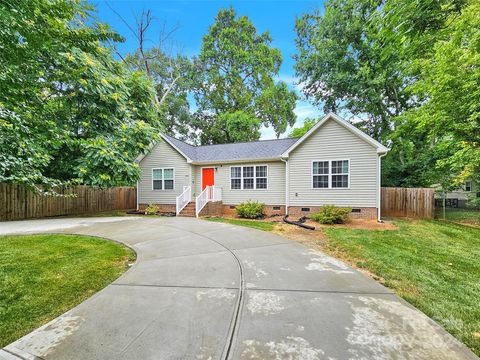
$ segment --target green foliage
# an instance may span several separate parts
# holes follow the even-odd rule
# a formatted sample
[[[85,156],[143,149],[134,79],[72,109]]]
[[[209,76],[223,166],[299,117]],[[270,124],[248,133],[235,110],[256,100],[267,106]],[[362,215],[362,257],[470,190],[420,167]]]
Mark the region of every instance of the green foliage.
[[[472,0],[426,0],[421,2],[410,0],[331,0],[326,4],[324,13],[318,11],[302,16],[296,22],[297,40],[296,72],[304,88],[305,95],[324,107],[326,111],[343,111],[363,119],[357,126],[392,149],[383,160],[382,184],[388,186],[429,186],[440,183],[444,189],[452,188],[469,176],[478,179],[480,166],[479,139],[480,129],[478,80],[479,76],[479,2]]]
[[[474,335],[480,327],[480,307],[478,307],[478,300],[480,269],[480,229],[441,221],[394,221],[400,228],[396,230],[357,230],[336,227],[327,229],[328,247],[333,254],[342,254],[342,259],[367,270],[385,280],[385,285],[437,322],[458,339],[466,344],[475,354],[480,355],[480,340]]]
[[[251,141],[260,137],[261,120],[250,114],[243,111],[236,111],[232,113],[223,113],[216,116],[197,117],[197,121],[201,119],[203,126],[208,125],[208,132],[203,132],[199,134],[200,142],[204,144],[229,143],[234,142]]]
[[[259,201],[252,201],[250,200],[237,205],[235,209],[237,214],[237,215],[243,218],[252,219],[256,219],[261,217],[264,215],[264,211],[265,205],[262,203],[257,202]]]
[[[297,127],[293,129],[292,130],[288,136],[291,137],[297,138],[301,137],[307,133],[318,121],[317,119],[306,118],[303,123],[302,127]]]
[[[148,71],[143,57],[139,51],[125,56],[125,61],[132,70],[148,73],[154,84],[159,105],[158,112],[158,118],[165,133],[185,139],[190,136],[192,117],[190,111],[190,106],[188,100],[188,93],[192,87],[191,73],[193,72],[191,60],[186,57],[178,55],[174,56],[168,55],[156,46],[144,52],[144,56],[148,59]]]
[[[140,174],[133,160],[155,138],[158,128],[155,118],[154,90],[150,81],[139,73],[131,72],[121,63],[114,59],[109,48],[102,44],[122,40],[107,25],[96,22],[92,17],[92,9],[83,2],[63,0],[53,2],[45,0],[21,0],[17,1],[5,1],[0,4],[0,63],[2,67],[0,82],[0,181],[18,182],[34,188],[39,184],[50,186],[72,182],[103,186],[134,184]]]
[[[145,214],[148,215],[153,215],[157,214],[160,210],[159,206],[158,206],[154,204],[149,204],[147,208],[145,210]]]
[[[326,205],[321,207],[319,212],[311,215],[310,216],[311,219],[318,222],[322,224],[339,224],[343,223],[347,220],[348,216],[352,209],[350,208],[343,208],[337,207],[333,205]]]
[[[272,126],[278,136],[285,131],[288,125],[293,125],[296,118],[293,111],[297,97],[293,91],[289,91],[284,82],[274,83],[274,77],[278,75],[282,59],[280,51],[271,47],[271,36],[267,33],[258,34],[250,20],[245,16],[237,17],[234,8],[219,11],[214,23],[204,37],[200,54],[195,61],[195,80],[194,97],[198,107],[194,127],[201,132],[202,143],[220,143],[240,141],[237,137],[239,133],[224,129],[220,132],[221,126],[215,122],[225,121],[219,115],[232,114],[241,111],[249,115],[249,119],[258,118],[261,125]],[[247,137],[251,141],[259,138],[258,126],[250,121],[243,131],[242,138]]]
[[[464,182],[466,178],[480,179],[480,107],[480,90],[478,85],[480,80],[480,26],[480,2],[469,0],[459,15],[456,11],[443,20],[448,22],[448,27],[440,29],[434,33],[435,41],[427,50],[423,49],[412,62],[408,70],[419,78],[411,87],[413,93],[424,101],[422,105],[405,113],[402,118],[405,122],[426,133],[426,140],[432,144],[432,152],[437,155],[437,180],[446,189]],[[413,39],[407,44],[403,44],[406,53],[410,53],[424,44],[425,40],[433,38],[430,30],[418,39]],[[456,176],[452,181],[452,175]]]

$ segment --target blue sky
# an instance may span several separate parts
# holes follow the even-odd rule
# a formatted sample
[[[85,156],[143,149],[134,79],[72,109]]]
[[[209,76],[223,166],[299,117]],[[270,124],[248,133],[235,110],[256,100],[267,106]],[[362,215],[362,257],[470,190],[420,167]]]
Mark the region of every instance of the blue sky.
[[[271,0],[255,1],[251,0],[233,1],[207,1],[201,0],[191,1],[161,1],[109,0],[108,4],[125,19],[134,24],[134,14],[139,15],[143,9],[150,9],[155,17],[161,22],[166,24],[167,29],[179,26],[173,38],[176,51],[188,56],[199,54],[203,35],[207,33],[209,27],[213,22],[218,10],[232,5],[239,15],[247,15],[260,32],[268,31],[273,39],[272,46],[279,48],[283,56],[283,63],[278,78],[287,82],[293,90],[295,81],[292,57],[296,50],[294,41],[295,37],[294,26],[296,17],[306,12],[310,12],[318,8],[323,10],[323,1],[291,0]],[[107,5],[105,1],[101,0],[94,4],[98,11],[97,15],[101,21],[106,22],[126,39],[125,43],[119,45],[119,50],[124,53],[134,50],[137,45],[136,40],[128,28],[122,21]],[[306,117],[316,117],[324,113],[321,110],[311,105],[303,99],[298,101],[295,111],[297,115],[297,126],[301,125]],[[272,129],[262,129],[262,139],[267,139],[275,137]],[[156,43],[156,37],[159,27],[152,28],[150,37],[152,45]]]

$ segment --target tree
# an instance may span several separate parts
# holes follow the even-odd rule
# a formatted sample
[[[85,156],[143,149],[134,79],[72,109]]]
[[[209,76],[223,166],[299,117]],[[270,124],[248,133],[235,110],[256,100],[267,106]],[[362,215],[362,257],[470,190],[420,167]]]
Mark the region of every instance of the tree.
[[[188,99],[188,93],[191,89],[192,84],[191,80],[192,66],[190,59],[184,56],[172,53],[171,39],[179,26],[168,28],[166,22],[161,22],[153,16],[151,10],[142,10],[141,15],[134,15],[135,21],[133,25],[123,17],[107,2],[107,5],[127,27],[137,42],[137,47],[135,51],[124,56],[115,48],[116,53],[128,67],[135,71],[144,72],[147,77],[153,81],[156,91],[155,100],[158,106],[158,118],[165,133],[185,139],[191,138],[191,120],[190,107]],[[158,29],[155,34],[158,40],[153,46],[147,47],[146,43],[151,43],[151,28],[154,23],[158,25]]]
[[[390,0],[331,0],[326,4],[324,13],[316,12],[304,15],[296,21],[296,41],[298,52],[295,67],[305,95],[317,105],[322,105],[325,111],[345,112],[363,120],[354,124],[376,139],[388,145],[392,149],[383,161],[382,184],[389,186],[428,186],[432,184],[436,160],[425,132],[418,128],[414,128],[399,115],[420,105],[419,97],[413,95],[411,85],[415,82],[416,76],[405,70],[410,58],[407,53],[398,50],[398,41],[385,41],[384,29],[391,16],[386,9]],[[415,4],[411,0],[402,3]]]
[[[122,40],[119,36],[106,26],[93,20],[91,7],[82,2],[66,0],[52,2],[44,0],[3,1],[0,6],[0,34],[2,74],[0,81],[0,181],[18,182],[37,189],[42,185],[47,188],[57,185],[76,183],[105,186],[134,183],[140,173],[133,161],[140,151],[148,146],[159,129],[154,120],[155,108],[154,91],[151,81],[141,73],[129,71],[122,63],[115,60],[110,50],[102,44]]]
[[[303,123],[304,124],[300,127],[293,128],[289,135],[289,137],[299,138],[306,134],[319,120],[317,119],[310,118],[306,118]]]
[[[327,3],[323,15],[318,10],[311,14],[306,14],[297,20],[295,28],[297,33],[296,43],[298,51],[295,67],[299,82],[303,84],[303,93],[316,104],[323,104],[324,112],[346,110],[353,115],[369,118],[365,126],[368,133],[378,140],[385,140],[392,129],[391,119],[411,106],[411,98],[407,88],[408,83],[398,70],[398,60],[393,53],[385,59],[382,55],[379,33],[381,27],[372,18],[382,2],[378,0],[332,0]]]
[[[124,57],[125,63],[133,70],[147,72],[145,63],[148,64],[148,73],[155,86],[156,92],[156,98],[158,102],[158,118],[165,133],[185,139],[188,139],[191,128],[192,117],[190,111],[188,96],[192,83],[190,74],[191,70],[191,63],[189,59],[183,56],[169,56],[158,47],[155,47],[143,52],[143,55],[138,51]],[[146,63],[143,57],[147,58]]]
[[[285,83],[275,84],[273,78],[278,74],[282,59],[280,51],[270,46],[272,37],[267,33],[258,34],[250,20],[246,16],[237,17],[234,8],[219,11],[214,23],[204,37],[200,54],[195,61],[196,76],[195,80],[194,97],[198,107],[197,116],[195,123],[196,129],[201,132],[201,140],[209,143],[229,141],[239,141],[236,135],[253,140],[258,139],[260,135],[253,119],[259,119],[260,123],[266,126],[273,126],[278,137],[284,131],[288,125],[293,125],[295,118],[293,111],[296,99],[295,93],[288,90]],[[246,134],[230,133],[228,129],[224,129],[225,136],[218,137],[218,126],[214,123],[224,121],[221,115],[226,114],[234,114],[238,112],[242,112],[241,116],[233,115],[229,119],[249,118],[248,125],[244,129]],[[202,121],[206,118],[210,118],[210,122]]]
[[[429,147],[429,156],[435,160],[431,181],[439,184],[446,190],[457,187],[467,179],[478,181],[480,174],[480,95],[478,84],[480,77],[480,51],[478,45],[480,37],[480,4],[476,1],[454,0],[426,0],[419,7],[416,3],[391,0],[385,6],[386,17],[382,33],[385,42],[395,45],[395,51],[410,60],[402,65],[402,71],[415,80],[409,87],[413,95],[420,100],[418,106],[410,109],[398,117],[398,122],[402,122],[412,131],[423,134],[424,141]]]

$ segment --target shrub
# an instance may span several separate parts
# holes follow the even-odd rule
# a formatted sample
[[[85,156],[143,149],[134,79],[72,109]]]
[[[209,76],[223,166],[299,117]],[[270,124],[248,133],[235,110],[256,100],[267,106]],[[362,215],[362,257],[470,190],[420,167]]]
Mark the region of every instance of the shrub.
[[[351,210],[350,208],[343,208],[337,207],[333,205],[327,205],[321,207],[319,212],[311,215],[310,218],[322,224],[339,224],[345,222]]]
[[[149,204],[147,208],[145,210],[145,214],[150,215],[154,215],[158,213],[160,209],[159,208],[157,205],[153,204]]]
[[[236,206],[236,211],[239,217],[251,219],[261,218],[264,214],[264,209],[265,205],[256,201],[249,201],[251,200],[244,202]]]

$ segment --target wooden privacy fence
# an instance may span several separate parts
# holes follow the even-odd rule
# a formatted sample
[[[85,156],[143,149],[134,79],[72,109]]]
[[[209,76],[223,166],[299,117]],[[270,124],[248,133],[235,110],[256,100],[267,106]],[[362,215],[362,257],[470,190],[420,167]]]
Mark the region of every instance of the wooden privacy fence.
[[[383,187],[381,189],[381,212],[382,216],[421,218],[434,218],[435,207],[434,200],[435,190],[430,188],[405,188]]]
[[[95,187],[83,186],[77,186],[69,188],[60,189],[56,189],[56,192],[63,195],[76,194],[76,197],[54,196],[46,196],[34,193],[21,185],[8,183],[0,183],[0,220],[18,220],[32,218],[36,218],[67,215],[74,215],[114,210],[131,209],[136,208],[136,188],[130,187],[115,187],[103,189]]]

